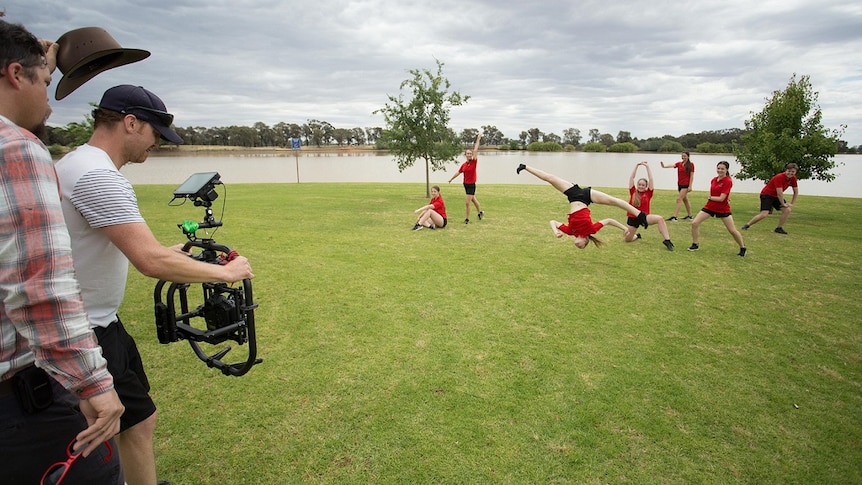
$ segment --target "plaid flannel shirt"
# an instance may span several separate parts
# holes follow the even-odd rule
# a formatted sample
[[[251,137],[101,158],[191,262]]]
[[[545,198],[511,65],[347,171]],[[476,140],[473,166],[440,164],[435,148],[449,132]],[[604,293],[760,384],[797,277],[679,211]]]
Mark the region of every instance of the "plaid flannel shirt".
[[[0,380],[6,380],[19,370],[35,362],[79,398],[85,399],[112,389],[113,381],[94,334],[90,329],[73,269],[70,238],[62,214],[59,189],[52,161],[46,147],[33,135],[0,115]]]

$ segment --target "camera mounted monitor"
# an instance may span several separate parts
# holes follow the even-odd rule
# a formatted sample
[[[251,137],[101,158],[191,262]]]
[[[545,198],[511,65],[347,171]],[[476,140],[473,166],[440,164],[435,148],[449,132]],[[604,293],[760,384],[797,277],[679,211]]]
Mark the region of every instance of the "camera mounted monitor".
[[[198,205],[208,205],[218,197],[218,195],[213,186],[221,184],[219,172],[204,172],[193,174],[173,192],[174,199],[185,198],[192,199]]]

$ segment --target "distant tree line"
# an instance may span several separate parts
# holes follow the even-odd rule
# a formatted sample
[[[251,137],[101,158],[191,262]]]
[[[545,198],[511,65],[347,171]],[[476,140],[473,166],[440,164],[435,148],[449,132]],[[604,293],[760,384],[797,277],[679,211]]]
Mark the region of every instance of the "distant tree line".
[[[619,131],[616,136],[591,128],[585,138],[577,128],[565,128],[561,135],[543,132],[540,128],[532,128],[520,132],[516,138],[508,138],[494,125],[481,126],[482,145],[506,150],[622,152],[666,152],[675,153],[686,151],[705,153],[732,153],[734,144],[739,142],[746,130],[736,128],[690,133],[679,136],[669,135],[639,139],[627,131]],[[383,127],[371,127],[337,128],[328,122],[312,119],[302,124],[281,122],[271,126],[259,121],[252,126],[204,127],[179,127],[175,130],[184,139],[186,144],[220,146],[286,148],[291,146],[291,139],[298,138],[303,146],[314,147],[339,147],[373,145],[379,149],[388,149]],[[63,127],[49,127],[45,140],[46,145],[60,147],[74,147],[85,143],[92,132],[92,119],[88,114],[84,121],[70,123]],[[471,146],[480,130],[469,128],[461,131],[458,137],[465,146]],[[837,153],[862,153],[862,145],[849,147],[846,141],[839,141]]]

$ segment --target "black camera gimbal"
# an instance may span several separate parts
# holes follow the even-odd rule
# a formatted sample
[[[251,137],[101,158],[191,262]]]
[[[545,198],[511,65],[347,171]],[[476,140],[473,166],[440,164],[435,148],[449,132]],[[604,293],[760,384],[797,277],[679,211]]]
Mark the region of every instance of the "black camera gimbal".
[[[256,357],[257,351],[254,317],[254,311],[258,306],[253,300],[251,279],[244,279],[241,288],[235,288],[225,283],[200,283],[203,291],[203,303],[190,311],[188,293],[191,283],[170,283],[162,299],[164,287],[168,282],[161,279],[156,285],[154,293],[156,331],[160,343],[167,344],[184,339],[188,341],[196,355],[210,367],[218,368],[225,375],[241,376],[263,360]],[[236,251],[209,238],[198,238],[196,232],[200,229],[216,228],[222,226],[222,222],[214,219],[211,204],[218,196],[214,185],[220,185],[220,175],[216,172],[195,173],[173,192],[174,199],[191,199],[195,205],[206,208],[203,222],[186,221],[178,225],[188,239],[183,248],[185,252],[197,247],[201,251],[190,256],[200,261],[213,264],[226,264],[238,255]],[[239,345],[248,343],[248,355],[245,361],[229,364],[221,361],[231,349],[230,345],[209,356],[201,347],[200,342],[216,345],[231,339]],[[191,321],[198,318],[204,319],[206,330],[193,326]]]

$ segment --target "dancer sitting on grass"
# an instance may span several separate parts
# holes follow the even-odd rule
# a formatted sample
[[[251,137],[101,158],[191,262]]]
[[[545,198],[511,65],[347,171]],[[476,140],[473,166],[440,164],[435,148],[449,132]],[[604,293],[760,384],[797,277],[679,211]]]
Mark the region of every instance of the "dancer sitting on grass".
[[[641,161],[635,165],[629,179],[630,204],[641,211],[647,213],[647,222],[651,224],[657,224],[660,232],[664,239],[663,243],[669,251],[674,251],[674,246],[670,239],[667,226],[662,216],[650,213],[650,203],[654,193],[654,182],[652,173],[647,161]],[[628,232],[627,230],[624,238],[625,242],[630,242],[641,239],[641,234],[636,232],[639,225],[637,217],[631,210],[627,215]],[[635,176],[639,166],[645,166],[647,173],[647,178],[640,178],[635,184]]]
[[[728,172],[730,164],[726,161],[719,161],[716,168],[717,176],[711,180],[709,197],[707,202],[692,222],[691,230],[693,243],[687,250],[692,251],[699,251],[699,227],[707,218],[714,217],[721,219],[727,229],[739,246],[738,256],[742,257],[746,256],[746,248],[741,233],[736,228],[733,221],[729,199],[732,186],[732,180]]]
[[[447,218],[444,201],[441,195],[439,186],[431,186],[432,198],[428,204],[415,210],[414,213],[421,213],[412,229],[415,231],[426,227],[430,229],[445,228],[447,224]]]
[[[615,206],[632,213],[638,213],[636,220],[639,226],[647,227],[647,213],[640,211],[627,202],[589,187],[584,188],[558,177],[520,163],[516,171],[519,175],[523,169],[540,179],[547,182],[568,197],[570,204],[570,211],[568,217],[568,224],[562,224],[556,221],[551,221],[551,227],[556,237],[561,237],[565,234],[573,236],[576,247],[583,250],[591,240],[597,246],[604,245],[604,242],[592,236],[607,225],[613,225],[628,234],[629,229],[624,225],[613,219],[605,219],[593,223],[588,205],[594,203]]]

